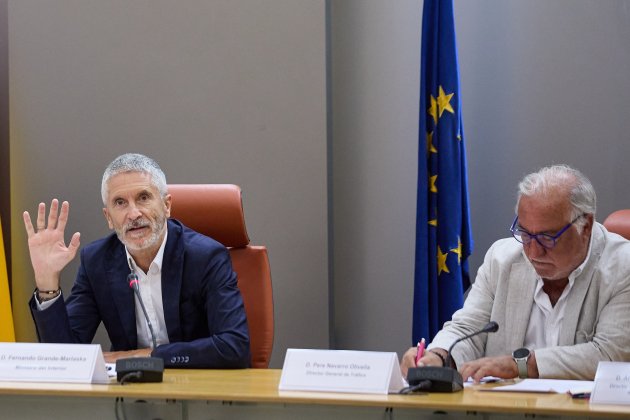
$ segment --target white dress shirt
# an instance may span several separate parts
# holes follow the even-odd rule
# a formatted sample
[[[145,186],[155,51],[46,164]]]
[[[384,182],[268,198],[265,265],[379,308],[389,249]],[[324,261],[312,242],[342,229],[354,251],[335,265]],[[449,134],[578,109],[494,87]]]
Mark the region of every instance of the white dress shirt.
[[[579,276],[590,257],[591,245],[589,244],[587,255],[582,264],[570,273],[569,278],[569,282],[563,291],[555,306],[552,306],[549,297],[543,290],[543,282],[542,278],[538,277],[528,326],[526,332],[524,343],[525,347],[531,350],[536,349],[554,347],[559,345],[559,337],[562,329],[565,311],[568,299],[574,284],[575,278]]]
[[[150,265],[147,273],[138,267],[126,248],[127,260],[131,262],[135,271],[138,276],[138,284],[140,294],[153,328],[156,338],[157,345],[165,344],[169,343],[164,314],[161,283],[162,279],[162,267],[164,251],[168,235],[168,231],[166,231],[163,241],[156,256]],[[137,296],[135,296],[135,302],[136,324],[138,343],[138,348],[151,348],[153,345],[150,331],[140,303]]]

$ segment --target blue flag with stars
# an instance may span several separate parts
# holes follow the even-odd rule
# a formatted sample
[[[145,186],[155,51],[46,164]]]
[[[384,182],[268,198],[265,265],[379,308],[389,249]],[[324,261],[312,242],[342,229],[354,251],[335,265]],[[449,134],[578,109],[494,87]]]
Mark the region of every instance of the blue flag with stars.
[[[472,250],[472,237],[470,226],[465,153],[453,10],[452,0],[424,0],[422,31],[419,136],[418,181],[412,345],[424,337],[430,341],[455,311],[462,307],[464,292],[470,284],[467,259]]]

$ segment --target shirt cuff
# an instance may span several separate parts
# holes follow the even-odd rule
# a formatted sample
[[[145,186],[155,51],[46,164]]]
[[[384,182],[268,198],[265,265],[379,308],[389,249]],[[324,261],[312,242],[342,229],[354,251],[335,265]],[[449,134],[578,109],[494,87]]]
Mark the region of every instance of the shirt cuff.
[[[37,309],[41,311],[46,309],[50,307],[57,300],[61,297],[61,293],[59,293],[59,295],[54,298],[41,303],[40,302],[37,295],[37,290],[35,290],[33,294]]]

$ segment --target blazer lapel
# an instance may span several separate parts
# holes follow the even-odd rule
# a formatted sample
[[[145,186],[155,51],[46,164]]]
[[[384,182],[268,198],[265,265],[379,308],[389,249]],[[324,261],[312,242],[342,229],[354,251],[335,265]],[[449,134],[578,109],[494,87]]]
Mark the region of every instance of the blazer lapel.
[[[133,349],[137,349],[137,336],[134,295],[126,280],[130,271],[126,258],[124,246],[119,242],[111,251],[108,256],[110,263],[107,270],[107,279],[111,292],[113,302],[119,316],[121,325],[124,331],[128,341],[128,348]]]
[[[601,255],[604,245],[604,237],[598,224],[594,223],[588,259],[581,272],[575,279],[574,283],[567,300],[566,306],[558,341],[560,346],[575,344],[575,337],[580,314],[583,309],[585,300],[594,274],[594,268]]]
[[[162,288],[162,299],[164,311],[164,315],[169,341],[172,342],[182,341],[182,334],[180,320],[179,306],[184,264],[184,248],[182,227],[176,224],[172,221],[168,219],[168,235],[167,242],[165,246],[162,268],[162,276],[161,280]]]
[[[526,262],[513,264],[509,277],[510,281],[507,297],[506,308],[505,331],[509,331],[508,348],[515,349],[523,346],[527,327],[529,322],[535,289],[537,276],[530,264]]]
[[[564,311],[564,315],[562,323],[562,327],[558,339],[558,345],[562,346],[575,344],[575,334],[577,330],[577,325],[581,309],[592,279],[592,272],[583,272],[575,280],[571,291],[569,294]]]

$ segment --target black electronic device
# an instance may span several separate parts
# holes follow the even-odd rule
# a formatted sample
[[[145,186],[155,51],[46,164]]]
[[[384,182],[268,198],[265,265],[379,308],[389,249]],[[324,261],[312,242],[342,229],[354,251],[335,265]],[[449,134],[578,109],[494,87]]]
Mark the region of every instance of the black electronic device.
[[[417,391],[446,392],[456,392],[463,389],[463,382],[461,374],[455,369],[449,367],[427,366],[410,368],[408,373],[407,380],[410,387]]]
[[[496,322],[491,321],[480,330],[465,336],[455,341],[448,350],[448,354],[442,367],[428,366],[417,367],[409,369],[407,377],[410,390],[415,391],[448,392],[456,392],[463,389],[463,379],[460,373],[455,369],[451,367],[452,361],[451,354],[452,350],[457,343],[475,336],[482,333],[488,333],[495,332],[500,328]]]
[[[129,382],[162,382],[163,378],[164,362],[162,358],[152,357],[131,357],[117,360],[116,363],[116,367],[117,381],[122,383]]]

